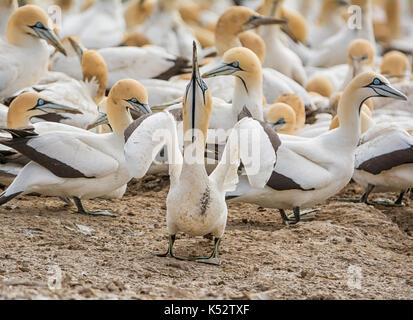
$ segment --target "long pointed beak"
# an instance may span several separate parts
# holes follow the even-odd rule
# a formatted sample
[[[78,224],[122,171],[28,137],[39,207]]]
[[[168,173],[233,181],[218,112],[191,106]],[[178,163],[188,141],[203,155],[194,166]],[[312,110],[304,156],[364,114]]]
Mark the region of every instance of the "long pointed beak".
[[[152,106],[151,107],[152,112],[155,113],[161,112],[170,107],[178,104],[182,103],[183,98],[182,97],[177,99],[160,105]]]
[[[99,111],[99,115],[95,121],[88,125],[87,130],[91,130],[101,125],[109,124],[109,121],[106,113],[100,112]]]
[[[407,101],[408,100],[407,96],[400,91],[388,84],[383,84],[379,85],[371,85],[371,87],[379,96],[383,97],[394,98],[394,99]]]
[[[249,21],[244,24],[242,28],[244,32],[245,31],[257,28],[257,27],[265,25],[286,24],[288,20],[282,19],[280,19],[258,15],[256,16],[252,16]]]
[[[51,29],[47,28],[38,28],[34,27],[33,29],[38,36],[42,39],[46,40],[48,42],[64,55],[67,56],[66,50],[64,48],[62,44],[55,34]]]
[[[215,68],[207,72],[202,75],[203,78],[210,78],[214,77],[219,76],[231,75],[240,70],[229,64],[223,63],[221,64]]]
[[[36,109],[40,110],[46,113],[60,113],[79,114],[83,114],[81,111],[75,108],[70,107],[62,105],[57,103],[51,102],[46,102],[44,105],[36,107]]]
[[[196,111],[198,102],[201,97],[205,100],[205,94],[204,90],[207,88],[205,84],[202,80],[199,69],[197,51],[197,47],[195,42],[193,42],[193,51],[192,76],[185,93],[185,108],[188,108],[187,111],[190,116],[191,121],[192,137],[192,142],[196,141],[195,140],[196,118]]]
[[[146,114],[150,114],[153,112],[147,103],[136,102],[136,103],[129,100],[126,102],[128,102],[131,108],[132,109],[140,113]]]
[[[83,54],[86,49],[85,47],[84,47],[71,37],[68,38],[71,45],[75,51],[81,61],[82,61]]]

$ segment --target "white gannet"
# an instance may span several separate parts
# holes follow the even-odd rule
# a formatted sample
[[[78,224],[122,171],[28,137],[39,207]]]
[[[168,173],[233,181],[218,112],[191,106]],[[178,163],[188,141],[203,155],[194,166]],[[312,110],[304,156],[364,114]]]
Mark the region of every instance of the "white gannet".
[[[283,43],[281,36],[282,31],[280,26],[275,25],[260,29],[259,33],[266,45],[266,57],[262,67],[268,68],[272,68],[278,71],[292,79],[304,87],[307,81],[307,77],[301,59],[289,48]],[[266,10],[263,11],[265,16],[272,16],[281,19],[282,11],[282,0],[267,0],[268,4]]]
[[[56,131],[40,134],[36,134],[36,126],[18,129],[4,129],[11,134],[12,138],[0,139],[0,143],[19,152],[31,160],[20,172],[13,182],[0,197],[0,204],[4,204],[21,194],[31,193],[35,192],[44,195],[66,198],[73,197],[79,213],[88,214],[114,216],[107,211],[94,212],[85,210],[82,205],[81,200],[105,196],[125,186],[131,178],[126,166],[124,151],[124,131],[132,121],[128,109],[135,109],[145,113],[150,112],[147,102],[147,95],[144,87],[134,80],[129,79],[118,82],[112,89],[108,96],[107,107],[108,116],[113,132],[108,134],[96,134],[80,129],[69,127],[68,131]],[[52,124],[55,125],[66,126],[62,124]]]
[[[7,23],[9,19],[9,18],[16,9],[17,11],[18,5],[17,0],[3,0],[0,4],[0,39],[2,39],[6,40],[6,33]]]
[[[277,163],[274,169],[273,175],[264,190],[251,190],[245,182],[241,180],[235,192],[228,193],[228,199],[234,199],[231,201],[252,203],[269,208],[278,208],[285,223],[296,223],[300,221],[300,208],[307,207],[317,204],[340,192],[351,180],[354,170],[355,154],[361,133],[360,108],[366,99],[377,96],[389,97],[405,100],[406,98],[401,92],[391,87],[389,83],[382,75],[366,72],[353,79],[344,92],[339,104],[338,113],[340,124],[339,128],[312,139],[301,138],[297,139],[283,140],[281,145],[277,152]],[[285,213],[285,209],[294,209],[294,221],[287,217]]]
[[[278,137],[270,130],[266,131],[259,122],[250,118],[246,118],[237,123],[230,136],[224,152],[224,157],[212,174],[208,177],[204,160],[206,138],[210,112],[212,107],[211,98],[208,88],[201,78],[197,61],[196,45],[194,42],[193,65],[192,78],[186,90],[183,106],[183,117],[185,137],[184,151],[182,155],[178,142],[178,135],[174,118],[168,111],[139,119],[126,131],[130,135],[125,145],[125,154],[131,175],[137,178],[143,177],[157,154],[166,144],[169,158],[171,185],[167,200],[167,223],[169,235],[169,244],[167,253],[159,256],[164,257],[170,256],[180,259],[173,254],[173,246],[178,232],[183,232],[192,236],[200,236],[211,234],[215,237],[215,244],[214,249],[210,257],[192,259],[198,262],[219,265],[218,248],[225,230],[227,218],[227,206],[225,202],[225,192],[234,189],[238,179],[238,169],[242,158],[250,183],[256,188],[262,188],[270,176],[276,159],[276,151],[279,145]],[[253,134],[256,150],[254,159],[246,160],[248,141],[240,140],[239,136],[242,132]],[[163,129],[162,136],[157,135],[158,129]]]
[[[86,11],[68,16],[63,19],[62,31],[61,32],[62,36],[77,35],[87,48],[96,49],[117,46],[123,41],[124,32],[126,31],[126,27],[124,18],[122,5],[120,0],[100,0]]]
[[[322,0],[322,7],[319,15],[315,25],[314,25],[309,28],[308,43],[311,47],[316,48],[320,44],[326,39],[341,31],[347,25],[341,15],[344,9],[348,4],[348,2],[343,0]]]
[[[37,6],[27,5],[20,8],[13,13],[8,22],[7,29],[7,43],[0,39],[0,100],[7,98],[19,90],[26,87],[36,84],[42,76],[46,74],[49,58],[49,51],[45,40],[54,46],[63,53],[65,53],[64,49],[49,25],[49,19],[46,13]]]
[[[387,204],[401,205],[406,191],[413,187],[413,137],[406,131],[396,125],[391,125],[384,123],[375,126],[364,134],[361,139],[360,145],[357,149],[356,155],[355,168],[353,179],[356,183],[365,188],[365,192],[360,199],[354,200],[349,199],[345,201],[368,203],[368,197],[373,192],[396,192],[400,194],[395,203],[389,202]]]
[[[178,11],[177,0],[158,0],[158,1],[151,15],[137,30],[146,36],[154,44],[165,49],[168,52],[177,56],[189,58],[192,56],[192,42],[196,40],[197,41],[193,31],[184,23]]]
[[[305,61],[307,61],[306,65],[317,67],[331,67],[337,65],[346,63],[347,59],[347,48],[352,41],[359,38],[368,40],[373,46],[375,48],[375,42],[372,17],[372,5],[371,0],[351,0],[351,3],[359,8],[354,13],[349,19],[348,23],[352,23],[351,27],[344,28],[339,32],[326,40],[314,50],[310,51]],[[361,16],[361,20],[357,15],[359,12]]]

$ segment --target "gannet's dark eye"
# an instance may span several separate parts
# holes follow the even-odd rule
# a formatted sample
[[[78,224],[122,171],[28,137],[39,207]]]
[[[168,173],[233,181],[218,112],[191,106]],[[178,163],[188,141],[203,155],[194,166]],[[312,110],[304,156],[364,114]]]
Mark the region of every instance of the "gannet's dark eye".
[[[35,25],[36,28],[44,28],[43,24],[41,22],[37,22]]]
[[[133,103],[138,103],[138,100],[136,98],[132,98],[130,101]]]
[[[282,118],[276,122],[275,125],[281,125],[286,124],[286,122],[284,118]]]
[[[376,77],[373,81],[374,86],[375,85],[379,85],[383,84],[381,80],[377,78]]]
[[[232,63],[232,66],[235,68],[239,68],[239,63],[240,62],[236,61]]]
[[[368,59],[368,55],[366,55],[362,57],[362,60],[367,60]]]
[[[43,106],[45,103],[46,102],[42,99],[38,99],[37,104],[37,106]]]

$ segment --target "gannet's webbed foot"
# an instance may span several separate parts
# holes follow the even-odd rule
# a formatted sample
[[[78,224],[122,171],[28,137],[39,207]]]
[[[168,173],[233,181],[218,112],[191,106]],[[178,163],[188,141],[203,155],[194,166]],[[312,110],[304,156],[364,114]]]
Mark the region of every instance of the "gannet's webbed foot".
[[[114,214],[107,210],[103,210],[91,211],[85,210],[82,204],[80,199],[76,197],[74,197],[74,200],[78,210],[78,213],[87,215],[96,216],[115,217],[117,217],[118,216]]]
[[[314,219],[316,215],[320,210],[321,209],[313,209],[315,210],[310,210],[302,212],[300,212],[300,221],[310,221],[314,220]],[[295,219],[295,214],[293,214],[287,217],[289,218],[287,219],[292,220],[294,217]]]
[[[221,238],[216,238],[215,241],[214,249],[210,257],[204,258],[195,258],[194,261],[205,264],[214,265],[218,266],[221,265],[221,262],[219,258],[218,257],[218,251],[221,240]]]
[[[169,238],[169,243],[167,252],[164,254],[155,254],[155,256],[163,258],[165,258],[169,256],[171,256],[171,257],[181,261],[188,261],[189,259],[182,258],[174,255],[173,251],[173,247],[176,240],[176,235],[170,235]]]
[[[399,207],[404,206],[403,201],[404,196],[406,192],[401,192],[398,198],[395,202],[388,199],[378,199],[374,202],[380,205],[392,207]]]
[[[360,199],[353,199],[339,198],[338,200],[339,202],[358,203],[363,203],[369,205],[371,204],[368,202],[368,198],[371,193],[375,187],[374,185],[369,184],[365,192]]]
[[[279,210],[284,223],[286,226],[298,224],[301,220],[300,208],[299,207],[295,207],[293,210],[294,214],[290,217],[294,217],[294,219],[291,218],[286,215],[285,210],[281,209]]]

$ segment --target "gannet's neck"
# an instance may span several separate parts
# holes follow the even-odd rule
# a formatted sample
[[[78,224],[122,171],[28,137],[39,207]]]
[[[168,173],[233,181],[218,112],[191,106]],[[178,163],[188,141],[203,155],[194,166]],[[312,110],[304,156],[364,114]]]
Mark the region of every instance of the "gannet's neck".
[[[127,109],[118,101],[114,101],[113,99],[109,98],[107,100],[107,113],[108,119],[114,133],[122,138],[124,136],[124,132],[133,121],[131,116]]]
[[[263,81],[261,72],[257,72],[252,75],[246,76],[235,77],[235,85],[233,99],[233,111],[235,119],[238,119],[238,115],[242,112],[243,108],[246,107],[254,118],[262,121],[264,120],[263,113],[263,87],[262,85]]]
[[[21,112],[12,108],[10,108],[7,117],[7,127],[10,129],[16,129],[28,126],[30,124],[30,120],[31,116],[26,112]]]
[[[337,112],[340,125],[339,129],[338,129],[343,139],[343,142],[350,147],[356,148],[360,138],[361,134],[361,122],[360,118],[361,108],[365,98],[356,94],[351,86],[348,86],[344,92],[340,100]]]
[[[225,52],[233,48],[238,47],[242,47],[242,45],[238,37],[238,35],[229,33],[230,32],[225,31],[221,32],[217,31],[215,35],[215,39],[217,52],[217,55],[221,57],[225,54]]]

